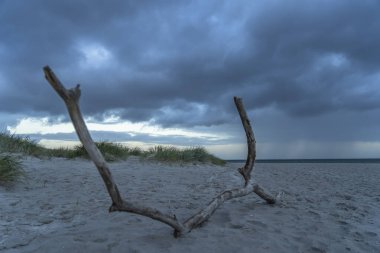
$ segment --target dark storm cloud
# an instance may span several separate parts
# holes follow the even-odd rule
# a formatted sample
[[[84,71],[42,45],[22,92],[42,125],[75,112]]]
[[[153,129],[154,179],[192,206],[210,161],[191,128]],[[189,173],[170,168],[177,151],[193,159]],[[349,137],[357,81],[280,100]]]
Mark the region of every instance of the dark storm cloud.
[[[63,105],[43,78],[42,67],[48,63],[68,87],[81,82],[83,92],[81,103],[85,114],[100,119],[106,115],[115,114],[132,121],[151,120],[164,126],[185,126],[222,124],[230,121],[231,115],[236,117],[232,102],[232,95],[244,96],[247,109],[273,107],[295,117],[316,116],[338,111],[368,111],[380,108],[380,59],[380,5],[378,1],[159,1],[35,1],[1,1],[0,6],[0,110],[6,113],[16,113],[61,115],[65,113]],[[87,46],[102,48],[97,57],[106,57],[99,63],[84,52]]]

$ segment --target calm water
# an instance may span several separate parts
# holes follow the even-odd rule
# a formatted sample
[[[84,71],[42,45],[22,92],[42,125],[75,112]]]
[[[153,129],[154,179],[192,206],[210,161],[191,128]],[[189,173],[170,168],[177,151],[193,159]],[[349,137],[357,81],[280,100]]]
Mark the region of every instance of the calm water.
[[[380,163],[380,159],[259,159],[255,161],[257,162],[255,163]],[[245,160],[227,160],[227,162],[234,163],[245,163]]]

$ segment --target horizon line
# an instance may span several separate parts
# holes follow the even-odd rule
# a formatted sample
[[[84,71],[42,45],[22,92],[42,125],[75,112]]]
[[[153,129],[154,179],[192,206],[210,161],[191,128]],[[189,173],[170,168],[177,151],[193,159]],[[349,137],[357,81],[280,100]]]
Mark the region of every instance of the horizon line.
[[[319,161],[323,162],[338,163],[344,162],[359,163],[380,163],[380,158],[274,158],[272,159],[256,159],[255,162],[260,163],[309,163],[314,163]],[[223,159],[226,161],[232,163],[237,163],[244,162],[247,160],[243,159]]]

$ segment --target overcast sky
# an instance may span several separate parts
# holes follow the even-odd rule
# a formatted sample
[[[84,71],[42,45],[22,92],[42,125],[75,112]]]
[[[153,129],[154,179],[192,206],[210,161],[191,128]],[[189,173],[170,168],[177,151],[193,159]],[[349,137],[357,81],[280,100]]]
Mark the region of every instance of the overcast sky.
[[[258,158],[357,158],[380,157],[380,0],[253,1],[202,1],[130,1],[78,0],[56,1],[30,0],[0,0],[0,129],[30,136],[46,143],[54,140],[77,141],[63,103],[44,79],[42,67],[48,64],[68,88],[80,83],[82,89],[81,108],[95,139],[135,143],[139,145],[169,144],[184,146],[204,145],[212,152],[225,158],[245,158],[245,136],[233,102],[233,96],[241,96],[252,121],[257,141]]]

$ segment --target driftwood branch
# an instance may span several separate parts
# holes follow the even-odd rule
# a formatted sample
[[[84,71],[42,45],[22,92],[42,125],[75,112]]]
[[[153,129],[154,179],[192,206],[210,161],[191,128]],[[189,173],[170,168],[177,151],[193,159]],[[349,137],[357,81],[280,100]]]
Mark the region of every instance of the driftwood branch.
[[[77,134],[84,147],[97,168],[104,182],[112,201],[112,205],[109,209],[110,212],[115,211],[124,211],[143,215],[162,222],[172,227],[177,231],[183,231],[183,225],[174,217],[163,213],[156,209],[135,204],[123,200],[106,162],[103,156],[92,139],[82,116],[79,106],[80,90],[79,85],[72,89],[67,90],[55,75],[48,65],[43,68],[45,75],[45,77],[50,84],[64,101]]]
[[[239,114],[246,134],[247,140],[248,150],[247,159],[244,167],[238,169],[239,172],[243,177],[245,181],[245,184],[243,188],[234,189],[225,191],[219,195],[213,200],[202,210],[187,220],[185,222],[185,226],[190,230],[199,226],[204,222],[208,220],[210,216],[214,213],[216,209],[226,201],[230,199],[244,196],[254,192],[259,196],[265,200],[269,204],[273,204],[276,202],[276,198],[274,197],[266,191],[253,180],[251,178],[251,174],[255,160],[256,154],[255,143],[256,143],[252,128],[243,105],[242,98],[234,97],[234,101]]]
[[[188,219],[183,223],[177,220],[176,216],[165,214],[154,208],[144,206],[124,200],[121,195],[104,158],[92,139],[82,116],[79,105],[79,101],[81,93],[79,84],[74,88],[70,89],[66,89],[48,65],[43,68],[47,80],[57,93],[64,101],[77,134],[84,147],[97,168],[103,180],[112,201],[109,211],[123,211],[142,215],[162,222],[170,226],[174,229],[174,237],[189,232],[209,219],[216,209],[226,201],[230,199],[244,196],[254,192],[268,203],[273,205],[277,200],[261,187],[251,178],[251,174],[256,157],[255,138],[248,118],[242,102],[241,98],[234,97],[235,104],[239,113],[246,134],[248,149],[247,159],[244,167],[237,169],[243,177],[245,181],[244,187],[225,191],[212,200],[206,207]]]
[[[256,143],[252,128],[242,102],[242,98],[234,97],[234,101],[237,109],[240,116],[241,121],[245,131],[246,135],[248,149],[246,162],[244,167],[238,169],[238,170],[245,180],[245,185],[247,185],[250,180],[256,156]]]

